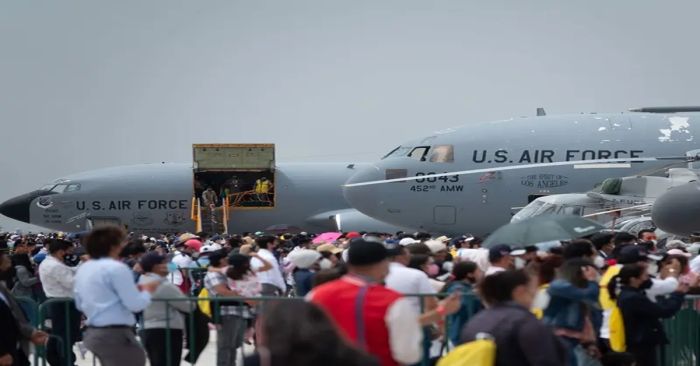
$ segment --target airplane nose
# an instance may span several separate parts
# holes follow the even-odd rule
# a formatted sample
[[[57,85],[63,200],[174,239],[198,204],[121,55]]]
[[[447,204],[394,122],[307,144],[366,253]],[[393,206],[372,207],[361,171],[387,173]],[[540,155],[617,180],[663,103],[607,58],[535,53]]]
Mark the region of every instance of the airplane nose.
[[[369,186],[343,187],[343,193],[346,200],[353,208],[369,216],[375,217],[382,203],[378,193],[380,185],[367,185]],[[377,166],[373,165],[359,171],[349,178],[346,184],[350,184],[364,182],[380,180],[385,179],[380,170]]]
[[[47,194],[48,192],[39,190],[31,192],[10,199],[0,204],[0,214],[18,221],[29,223],[30,221],[30,208],[31,202],[39,196]]]

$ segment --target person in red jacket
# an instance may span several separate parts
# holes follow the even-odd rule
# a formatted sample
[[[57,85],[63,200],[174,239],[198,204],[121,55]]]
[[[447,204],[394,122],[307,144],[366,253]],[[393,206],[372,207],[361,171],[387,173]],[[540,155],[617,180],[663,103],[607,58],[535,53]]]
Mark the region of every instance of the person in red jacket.
[[[387,250],[382,243],[357,239],[351,243],[348,252],[348,274],[337,280],[326,283],[314,289],[308,296],[311,302],[315,303],[325,310],[334,321],[344,336],[358,347],[377,357],[382,366],[389,366],[418,363],[422,354],[421,344],[423,335],[421,325],[441,320],[445,315],[453,313],[459,309],[460,301],[458,296],[452,296],[442,301],[436,309],[420,316],[410,301],[397,292],[385,287],[382,283],[389,270],[389,263]]]

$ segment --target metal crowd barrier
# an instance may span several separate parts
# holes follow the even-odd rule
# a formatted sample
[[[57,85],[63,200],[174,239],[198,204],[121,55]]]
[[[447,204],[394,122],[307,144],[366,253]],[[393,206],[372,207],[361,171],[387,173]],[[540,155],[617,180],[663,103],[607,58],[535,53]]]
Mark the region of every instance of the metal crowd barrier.
[[[686,303],[683,308],[674,317],[663,321],[670,343],[662,349],[660,356],[660,364],[682,366],[700,365],[700,296],[687,296]],[[49,318],[48,309],[56,304],[62,304],[66,318],[70,318],[70,307],[73,303],[73,299],[50,299],[41,304],[37,304],[33,299],[19,297],[17,300],[32,324],[40,329],[47,329],[45,320]],[[167,303],[186,301],[193,303],[196,308],[199,301],[210,301],[212,312],[211,322],[218,323],[221,318],[219,303],[226,301],[255,301],[258,307],[264,307],[268,301],[305,301],[299,297],[262,297],[248,298],[236,297],[226,298],[220,297],[206,298],[188,297],[186,298],[154,299],[152,300]],[[187,316],[186,321],[183,337],[188,346],[183,348],[183,352],[196,353],[197,339],[203,335],[197,333],[196,316]],[[172,352],[172,330],[169,325],[169,316],[166,320],[166,337],[165,348],[168,364],[178,365],[170,359]],[[423,348],[423,357],[419,365],[426,366],[431,365],[430,354],[432,342],[428,337],[424,337]],[[34,365],[47,365],[45,347],[37,347],[34,356]],[[73,365],[70,356],[72,350],[70,344],[63,344],[62,358],[67,366]],[[450,324],[446,321],[442,335],[444,342],[441,353],[449,352],[450,344],[447,340]],[[62,339],[71,339],[70,327],[66,327],[66,331]],[[139,322],[138,329],[143,330],[143,320],[138,316]],[[405,295],[409,297],[427,297],[436,295]],[[425,304],[420,301],[422,311]],[[207,325],[207,340],[209,335],[209,329]],[[180,364],[187,364],[184,358]],[[93,366],[95,361],[93,356]],[[428,334],[427,328],[425,334]]]

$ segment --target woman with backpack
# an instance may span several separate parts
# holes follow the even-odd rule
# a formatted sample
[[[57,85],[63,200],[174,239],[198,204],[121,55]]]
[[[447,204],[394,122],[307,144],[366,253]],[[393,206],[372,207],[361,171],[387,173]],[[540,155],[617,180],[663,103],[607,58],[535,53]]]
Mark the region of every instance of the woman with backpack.
[[[559,366],[567,364],[567,353],[565,347],[548,326],[539,321],[529,310],[537,291],[537,281],[522,270],[500,272],[484,278],[479,287],[479,293],[487,308],[474,316],[467,324],[463,330],[461,340],[465,344],[485,337],[494,339],[496,347],[495,366]]]
[[[654,366],[658,364],[658,347],[669,342],[659,319],[673,317],[680,309],[684,302],[684,297],[689,285],[680,281],[677,290],[665,298],[658,297],[656,303],[651,301],[644,292],[645,284],[650,280],[646,265],[640,264],[625,264],[620,271],[608,284],[608,290],[612,299],[616,301],[623,318],[625,339],[627,351],[635,355],[637,366]]]

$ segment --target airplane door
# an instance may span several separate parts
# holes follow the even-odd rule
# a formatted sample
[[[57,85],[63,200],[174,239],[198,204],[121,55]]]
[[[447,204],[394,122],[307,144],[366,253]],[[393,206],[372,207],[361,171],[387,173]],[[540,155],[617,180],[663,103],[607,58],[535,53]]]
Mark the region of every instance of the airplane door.
[[[434,206],[434,223],[441,225],[454,225],[456,222],[456,208],[453,206]]]

